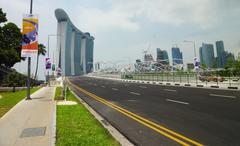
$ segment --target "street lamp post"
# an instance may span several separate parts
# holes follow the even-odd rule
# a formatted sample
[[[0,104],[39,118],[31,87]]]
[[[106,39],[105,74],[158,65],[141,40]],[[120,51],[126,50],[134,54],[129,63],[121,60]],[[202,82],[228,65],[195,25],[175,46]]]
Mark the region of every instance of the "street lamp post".
[[[47,55],[48,59],[49,58],[49,54],[50,46],[49,48],[50,44],[50,37],[56,36],[60,36],[61,38],[61,35],[55,34],[49,34],[48,37],[48,42]],[[49,69],[47,72],[47,80],[49,87],[50,85],[50,81],[49,78],[50,80],[49,75]]]
[[[27,85],[27,96],[26,100],[31,100],[30,93],[30,81],[31,67],[31,57],[28,57],[28,70]],[[32,14],[32,12],[33,0],[30,0],[30,14]]]
[[[195,41],[184,40],[184,42],[188,42],[193,44],[194,48],[194,57],[196,57],[196,52]]]
[[[184,40],[184,42],[188,42],[193,44],[194,48],[194,56],[196,59],[196,52],[195,41]],[[197,69],[195,70],[196,76],[196,84],[198,84],[198,78],[197,73]]]

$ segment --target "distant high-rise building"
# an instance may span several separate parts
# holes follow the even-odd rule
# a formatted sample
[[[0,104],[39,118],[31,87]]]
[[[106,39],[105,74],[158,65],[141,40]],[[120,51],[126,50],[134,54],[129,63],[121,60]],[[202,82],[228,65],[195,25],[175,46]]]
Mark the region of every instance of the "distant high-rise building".
[[[223,68],[225,64],[225,61],[223,60],[226,60],[224,53],[224,42],[222,41],[217,41],[216,44],[217,58],[217,67],[219,68]]]
[[[172,56],[173,62],[173,66],[181,64],[183,64],[183,57],[182,53],[179,48],[175,47],[173,47],[172,50]]]
[[[214,64],[214,48],[212,44],[207,44],[203,43],[199,50],[200,57],[200,61],[203,66],[204,63],[207,67],[212,68]]]
[[[229,52],[226,52],[225,50],[224,55],[225,60],[224,61],[225,65],[229,64],[227,65],[229,65],[230,62],[230,64],[233,63],[235,61],[235,57],[233,53]]]
[[[168,54],[166,50],[162,50],[159,48],[157,48],[157,62],[158,62],[165,65],[169,65],[169,59]]]
[[[153,58],[151,54],[145,54],[144,57],[144,61],[147,62],[152,62],[153,60]]]

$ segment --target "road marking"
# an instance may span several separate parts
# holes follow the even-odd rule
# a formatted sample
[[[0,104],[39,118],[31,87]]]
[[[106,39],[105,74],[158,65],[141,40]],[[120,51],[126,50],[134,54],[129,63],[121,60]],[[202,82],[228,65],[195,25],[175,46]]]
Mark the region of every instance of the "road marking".
[[[223,95],[213,94],[209,94],[210,96],[221,97],[232,98],[236,98],[236,96]]]
[[[138,86],[141,88],[146,89],[148,87],[144,86]]]
[[[141,94],[134,92],[130,92],[130,94],[137,95],[141,95]]]
[[[136,100],[127,100],[130,102],[136,102]]]
[[[168,89],[164,89],[165,91],[172,92],[176,92],[176,90]]]
[[[203,146],[203,144],[202,144],[184,136],[173,131],[169,129],[155,123],[138,115],[131,112],[125,109],[110,102],[98,96],[83,89],[78,86],[73,84],[67,79],[69,83],[70,84],[75,88],[76,88],[80,91],[98,101],[112,108],[130,118],[140,123],[153,130],[157,132],[182,145],[186,146],[190,146],[189,142],[190,143],[193,144],[197,146]],[[186,143],[187,142],[189,143]]]
[[[113,88],[111,89],[117,91],[119,89],[115,88]]]
[[[180,101],[168,99],[166,99],[166,101],[178,103],[188,105],[190,103]]]
[[[105,86],[100,86],[103,88],[105,88]]]

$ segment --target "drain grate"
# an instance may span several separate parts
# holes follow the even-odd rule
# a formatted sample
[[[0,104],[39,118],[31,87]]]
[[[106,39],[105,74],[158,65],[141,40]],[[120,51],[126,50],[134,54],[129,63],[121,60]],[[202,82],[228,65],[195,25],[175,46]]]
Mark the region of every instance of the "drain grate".
[[[37,127],[35,128],[27,128],[23,130],[20,137],[22,138],[27,137],[43,136],[45,135],[46,127]]]

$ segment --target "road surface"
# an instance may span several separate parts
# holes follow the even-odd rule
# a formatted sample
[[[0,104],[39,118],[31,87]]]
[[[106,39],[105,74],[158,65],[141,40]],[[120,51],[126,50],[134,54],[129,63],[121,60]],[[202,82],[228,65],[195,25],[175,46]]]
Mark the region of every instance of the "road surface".
[[[240,146],[240,92],[227,90],[208,89],[181,87],[156,85],[133,83],[129,83],[118,81],[92,78],[88,77],[76,77],[72,78],[69,78],[71,88],[110,123],[114,126],[132,142],[136,145],[151,146],[199,145],[222,146]]]

